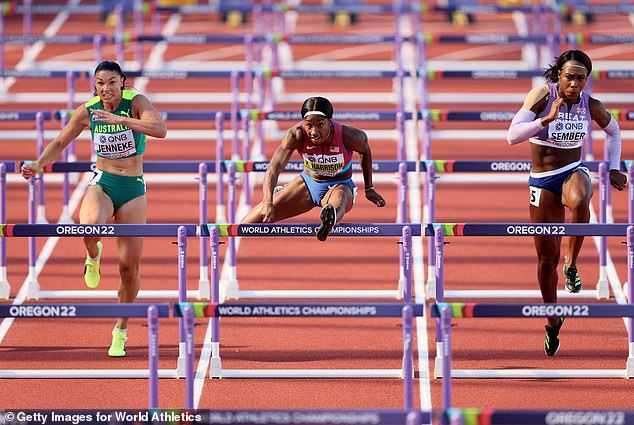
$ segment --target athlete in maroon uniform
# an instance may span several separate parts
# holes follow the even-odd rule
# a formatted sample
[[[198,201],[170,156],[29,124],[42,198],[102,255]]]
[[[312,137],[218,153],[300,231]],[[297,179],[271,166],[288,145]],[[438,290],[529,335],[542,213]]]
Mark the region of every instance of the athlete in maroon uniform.
[[[301,111],[303,121],[296,124],[287,131],[280,145],[273,155],[264,178],[263,187],[263,200],[248,213],[242,223],[272,223],[302,214],[317,206],[322,207],[320,215],[321,224],[317,231],[317,239],[324,241],[333,227],[353,206],[356,194],[356,188],[352,178],[351,160],[353,151],[359,155],[364,182],[366,198],[377,206],[382,207],[386,205],[385,200],[374,189],[372,181],[372,156],[366,133],[357,128],[339,123],[332,120],[333,109],[331,103],[323,97],[311,97],[304,102]],[[281,190],[275,190],[279,174],[285,167],[294,151],[300,154],[304,163],[304,171]]]

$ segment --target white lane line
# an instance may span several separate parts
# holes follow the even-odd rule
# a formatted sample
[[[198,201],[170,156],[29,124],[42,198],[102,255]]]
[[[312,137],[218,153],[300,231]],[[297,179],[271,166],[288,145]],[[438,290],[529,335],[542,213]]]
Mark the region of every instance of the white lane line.
[[[36,278],[40,273],[50,257],[60,237],[49,237],[36,260]],[[69,202],[69,211],[74,211],[80,203],[91,176],[92,173],[85,173],[84,175],[73,192]],[[28,287],[29,277],[27,276],[23,282],[12,304],[16,305],[21,304],[25,301],[28,293]],[[0,324],[0,343],[2,342],[14,320],[13,318],[5,318]]]
[[[196,373],[194,383],[194,409],[198,409],[204,385],[207,380],[212,352],[211,340],[212,336],[212,322],[210,318],[207,327]],[[229,281],[232,277],[231,275],[233,271],[230,261],[230,257],[227,252],[223,264],[220,278],[220,283]],[[239,222],[242,217],[248,213],[250,206],[245,203],[245,193],[243,190],[239,201],[239,205],[236,212],[236,221]],[[225,301],[225,291],[221,285],[220,292],[220,303]],[[241,238],[235,238],[235,249],[237,254]],[[251,191],[255,184],[254,179],[251,179]]]
[[[40,40],[29,47],[25,47],[23,57],[19,63],[15,67],[16,70],[24,71],[32,68],[35,58],[40,54],[46,44]],[[46,28],[43,33],[46,36],[52,36],[56,34],[68,18],[69,14],[68,12],[60,12]],[[6,93],[17,80],[13,77],[9,77],[4,80],[3,89]],[[78,4],[81,0],[72,0],[68,2],[68,6],[71,7]]]

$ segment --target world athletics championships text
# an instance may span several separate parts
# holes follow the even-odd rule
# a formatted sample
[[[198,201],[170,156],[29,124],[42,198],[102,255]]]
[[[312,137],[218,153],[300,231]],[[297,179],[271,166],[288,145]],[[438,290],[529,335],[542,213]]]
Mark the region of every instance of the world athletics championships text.
[[[220,316],[259,316],[263,315],[270,316],[372,316],[377,314],[376,307],[371,305],[365,306],[294,306],[218,306],[218,311]]]

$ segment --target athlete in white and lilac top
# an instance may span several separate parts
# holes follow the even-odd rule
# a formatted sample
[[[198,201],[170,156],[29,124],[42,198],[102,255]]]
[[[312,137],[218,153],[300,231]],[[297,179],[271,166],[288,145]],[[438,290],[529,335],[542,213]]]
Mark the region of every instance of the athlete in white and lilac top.
[[[359,129],[332,120],[333,109],[331,103],[323,97],[311,97],[304,102],[301,110],[302,120],[287,131],[281,143],[273,155],[266,172],[263,184],[263,200],[247,214],[241,223],[271,223],[297,216],[310,210],[316,206],[322,207],[320,214],[321,224],[317,230],[317,238],[322,241],[326,239],[333,227],[353,206],[356,193],[356,187],[352,180],[352,169],[351,164],[353,152],[359,154],[366,198],[380,208],[387,204],[382,196],[374,189],[372,178],[372,156],[366,133]],[[279,174],[286,166],[295,150],[301,155],[304,165],[304,171],[287,185],[282,188],[277,185]]]
[[[545,71],[547,83],[531,90],[526,97],[523,105],[513,119],[507,134],[508,142],[513,145],[529,139],[531,145],[532,167],[529,179],[529,198],[531,223],[565,223],[565,207],[569,210],[571,223],[588,223],[590,219],[590,203],[593,192],[589,171],[582,165],[581,158],[583,141],[591,130],[593,120],[605,131],[609,165],[611,185],[619,191],[624,189],[628,178],[620,172],[621,136],[618,124],[601,102],[583,91],[592,70],[591,59],[581,50],[568,50],[559,56],[554,64]],[[561,240],[561,236],[535,236],[534,241],[538,258],[538,268],[537,275],[544,303],[557,303],[557,287]],[[583,243],[583,236],[570,237],[567,253],[564,259],[563,270],[566,291],[576,293],[582,289],[576,262]],[[564,318],[553,317],[548,319],[544,349],[547,355],[553,356],[559,349],[559,332]]]

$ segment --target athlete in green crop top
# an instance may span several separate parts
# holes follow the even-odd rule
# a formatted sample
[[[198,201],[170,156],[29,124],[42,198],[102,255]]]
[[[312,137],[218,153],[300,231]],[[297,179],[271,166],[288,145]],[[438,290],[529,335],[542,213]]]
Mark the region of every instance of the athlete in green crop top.
[[[38,160],[22,166],[22,176],[28,179],[32,177],[41,169],[59,157],[64,149],[87,127],[91,128],[92,140],[97,156],[96,167],[88,187],[80,209],[79,218],[81,224],[104,224],[113,216],[115,224],[144,224],[146,220],[146,200],[143,173],[143,155],[145,148],[146,136],[163,139],[166,135],[166,126],[159,113],[144,95],[125,89],[126,76],[116,62],[102,61],[94,71],[95,98],[75,109],[68,123],[46,147]],[[119,302],[134,302],[140,287],[139,265],[143,247],[143,237],[119,237],[117,243],[119,250],[119,269],[120,275]],[[87,251],[83,278],[89,288],[97,288],[100,278],[100,261],[102,245],[98,237],[85,237],[84,241]],[[125,356],[125,343],[127,339],[127,318],[121,318],[117,321],[108,355],[115,357]]]

